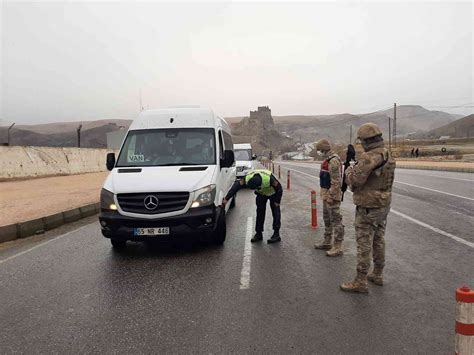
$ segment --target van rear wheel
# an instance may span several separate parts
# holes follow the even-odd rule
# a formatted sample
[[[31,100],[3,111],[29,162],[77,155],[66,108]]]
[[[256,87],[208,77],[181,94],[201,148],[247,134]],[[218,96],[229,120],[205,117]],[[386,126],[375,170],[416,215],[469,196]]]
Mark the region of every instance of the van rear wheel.
[[[225,242],[226,236],[226,223],[225,212],[223,209],[222,212],[217,223],[217,225],[216,229],[213,234],[212,239],[212,241],[216,244],[221,245]]]

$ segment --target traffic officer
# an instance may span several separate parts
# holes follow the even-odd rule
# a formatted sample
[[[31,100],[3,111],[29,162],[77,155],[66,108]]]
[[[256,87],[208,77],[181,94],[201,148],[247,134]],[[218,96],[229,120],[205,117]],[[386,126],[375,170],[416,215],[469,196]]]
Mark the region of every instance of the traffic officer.
[[[364,150],[357,163],[346,170],[346,180],[353,193],[353,201],[356,206],[355,223],[354,221],[357,247],[357,275],[353,281],[344,283],[340,286],[343,291],[367,293],[368,289],[367,280],[379,286],[383,286],[383,271],[385,263],[385,243],[384,238],[387,216],[390,210],[392,193],[391,192],[394,179],[395,161],[384,146],[382,133],[377,125],[373,123],[366,123],[359,128],[357,135]],[[371,263],[371,252],[373,257],[374,268],[372,273],[368,274]]]
[[[330,142],[326,139],[322,139],[316,143],[316,149],[322,154],[325,159],[321,165],[320,174],[321,197],[323,201],[323,218],[325,226],[324,238],[323,242],[319,244],[315,244],[315,249],[320,249],[327,250],[326,255],[332,257],[343,256],[342,244],[344,237],[344,226],[342,222],[342,217],[340,209],[342,194],[341,188],[342,182],[342,169],[343,165],[340,158],[332,149]],[[334,244],[331,243],[334,233]]]
[[[270,205],[273,217],[273,227],[274,233],[267,243],[276,243],[282,241],[279,232],[281,225],[281,220],[280,203],[282,198],[283,190],[282,186],[273,174],[268,170],[261,169],[252,171],[242,178],[235,181],[232,187],[222,202],[223,206],[242,188],[248,188],[255,190],[257,211],[256,224],[256,233],[251,240],[252,243],[260,241],[263,239],[263,235],[266,207],[267,201],[270,201]]]

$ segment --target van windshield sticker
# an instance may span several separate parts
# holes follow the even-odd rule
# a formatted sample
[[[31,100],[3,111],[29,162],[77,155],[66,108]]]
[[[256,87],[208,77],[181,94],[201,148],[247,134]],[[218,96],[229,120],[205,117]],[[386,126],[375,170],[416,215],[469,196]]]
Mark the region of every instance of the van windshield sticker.
[[[128,157],[128,162],[144,162],[145,160],[144,155],[142,154],[130,154]]]

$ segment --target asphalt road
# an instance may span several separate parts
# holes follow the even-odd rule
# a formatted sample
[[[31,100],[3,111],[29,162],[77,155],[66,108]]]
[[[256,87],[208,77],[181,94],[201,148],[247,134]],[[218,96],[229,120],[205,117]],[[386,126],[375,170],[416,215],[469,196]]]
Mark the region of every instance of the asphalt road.
[[[343,209],[346,236],[344,257],[333,259],[312,248],[315,241],[322,238],[322,227],[315,231],[310,228],[310,190],[317,188],[317,167],[300,164],[284,165],[293,169],[291,190],[285,191],[282,206],[282,243],[275,245],[248,243],[255,219],[254,196],[250,191],[239,191],[237,207],[228,214],[228,239],[223,247],[201,246],[188,243],[130,244],[125,252],[116,253],[101,235],[96,216],[44,235],[4,244],[0,249],[0,353],[7,353],[285,353],[319,353],[382,354],[415,353],[444,354],[454,352],[455,289],[464,284],[474,287],[474,236],[472,230],[474,215],[473,175],[397,169],[393,204],[387,230],[386,286],[370,286],[369,296],[339,292],[339,283],[353,278],[355,271],[354,211],[350,194],[346,194]],[[271,235],[271,215],[268,209],[265,240]]]

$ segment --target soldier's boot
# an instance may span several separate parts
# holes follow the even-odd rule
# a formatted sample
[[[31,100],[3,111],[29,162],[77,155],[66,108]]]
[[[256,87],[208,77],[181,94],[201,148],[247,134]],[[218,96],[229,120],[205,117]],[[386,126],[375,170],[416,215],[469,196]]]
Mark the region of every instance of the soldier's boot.
[[[251,244],[252,243],[258,242],[263,240],[263,236],[262,232],[256,232],[256,233],[251,240]]]
[[[375,267],[374,268],[373,272],[368,275],[367,277],[368,281],[369,281],[379,286],[383,286],[383,269]]]
[[[327,256],[331,257],[335,257],[342,256],[343,254],[343,252],[342,241],[336,240],[334,243],[333,247],[328,251],[326,253]]]
[[[368,293],[367,276],[359,273],[358,274],[354,280],[349,282],[342,283],[340,286],[341,290],[347,292],[364,293]]]
[[[318,244],[318,243],[314,245],[315,250],[316,249],[325,250],[329,250],[332,248],[332,244],[331,242],[332,236],[330,235],[325,235],[324,238],[323,242]]]

